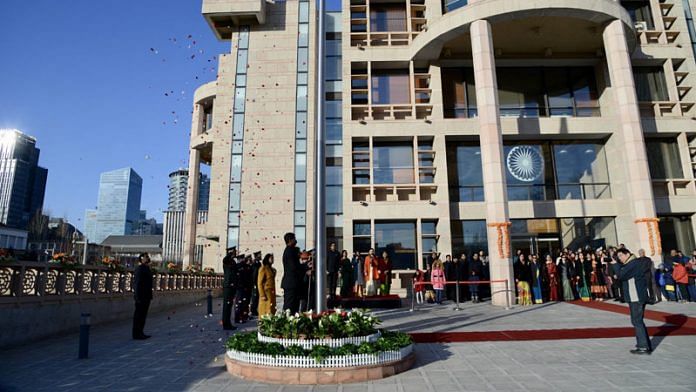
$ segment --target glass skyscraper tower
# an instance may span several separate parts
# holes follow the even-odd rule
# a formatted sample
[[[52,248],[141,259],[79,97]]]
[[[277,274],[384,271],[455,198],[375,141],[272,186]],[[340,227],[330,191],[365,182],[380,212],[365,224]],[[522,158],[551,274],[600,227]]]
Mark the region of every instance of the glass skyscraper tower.
[[[87,210],[85,227],[89,242],[100,243],[110,235],[125,235],[132,234],[134,226],[139,221],[142,189],[142,178],[131,168],[124,168],[100,174],[100,180],[98,202],[96,214],[91,210]],[[91,221],[96,218],[96,222]]]

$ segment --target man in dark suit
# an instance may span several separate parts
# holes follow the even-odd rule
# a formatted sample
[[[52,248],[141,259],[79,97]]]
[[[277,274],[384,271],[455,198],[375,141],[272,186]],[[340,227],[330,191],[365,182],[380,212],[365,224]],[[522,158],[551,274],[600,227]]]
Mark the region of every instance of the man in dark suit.
[[[258,274],[262,264],[261,261],[261,251],[258,251],[253,254],[254,257],[251,265],[252,277],[251,276],[252,289],[250,309],[250,314],[254,317],[258,316],[259,293],[257,283],[258,278]]]
[[[300,262],[300,258],[299,249],[296,247],[297,243],[294,233],[286,233],[284,236],[286,247],[284,251],[282,260],[283,262],[284,274],[281,283],[281,287],[284,291],[284,296],[283,311],[288,310],[293,314],[299,312],[299,303],[303,290],[303,279],[306,272],[305,268]]]
[[[341,258],[339,253],[336,248],[336,243],[331,241],[327,255],[327,272],[329,292],[329,297],[330,301],[334,301],[336,296],[336,291],[338,279],[338,275],[340,263]]]
[[[619,262],[612,262],[612,267],[619,280],[622,282],[622,292],[624,296],[624,300],[629,304],[631,322],[635,329],[637,343],[636,348],[629,351],[634,354],[650,355],[652,351],[651,344],[643,318],[646,303],[650,300],[648,277],[651,271],[651,263],[649,259],[645,258],[637,259],[628,249],[622,248],[617,251]]]
[[[237,274],[238,276],[236,261],[236,247],[231,247],[227,249],[227,253],[223,260],[223,269],[224,273],[223,288],[223,303],[222,322],[224,330],[235,330],[236,328],[231,321],[232,309],[236,292],[237,282]]]
[[[151,337],[144,334],[144,328],[148,311],[153,295],[153,275],[149,267],[150,259],[148,253],[143,253],[139,255],[139,264],[136,268],[134,276],[133,289],[134,289],[135,309],[133,319],[132,338],[136,340],[143,340]]]

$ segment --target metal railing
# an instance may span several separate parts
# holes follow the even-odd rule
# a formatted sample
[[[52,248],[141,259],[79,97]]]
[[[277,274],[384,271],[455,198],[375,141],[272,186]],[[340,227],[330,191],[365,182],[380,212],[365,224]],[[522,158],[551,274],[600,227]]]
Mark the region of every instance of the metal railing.
[[[102,266],[87,266],[63,267],[56,264],[33,262],[5,262],[0,265],[0,302],[15,302],[19,300],[33,301],[42,299],[55,298],[63,299],[77,297],[97,298],[101,296],[132,295],[133,289],[134,269],[117,270]],[[158,292],[214,289],[222,287],[223,276],[218,274],[195,274],[179,272],[175,273],[163,272],[153,272],[153,290]]]

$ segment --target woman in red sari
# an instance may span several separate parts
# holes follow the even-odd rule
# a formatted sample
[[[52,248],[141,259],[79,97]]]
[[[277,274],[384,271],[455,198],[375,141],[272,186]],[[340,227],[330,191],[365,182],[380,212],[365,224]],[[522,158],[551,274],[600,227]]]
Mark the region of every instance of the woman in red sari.
[[[557,269],[555,264],[552,259],[551,255],[547,255],[545,263],[546,265],[545,271],[547,276],[546,277],[548,282],[549,288],[549,300],[554,302],[558,300],[558,278]]]

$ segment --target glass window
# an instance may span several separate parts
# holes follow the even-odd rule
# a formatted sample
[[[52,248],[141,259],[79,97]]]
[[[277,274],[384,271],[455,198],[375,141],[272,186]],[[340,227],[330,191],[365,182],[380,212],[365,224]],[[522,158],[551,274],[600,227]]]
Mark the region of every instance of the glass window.
[[[467,5],[468,1],[469,0],[442,0],[443,2],[443,13],[450,12]]]
[[[237,63],[237,67],[236,71],[238,74],[242,74],[246,73],[247,70],[248,52],[247,50],[238,50]]]
[[[436,231],[437,221],[433,220],[423,220],[421,223],[421,230],[423,235],[435,235]]]
[[[231,182],[241,182],[242,155],[232,155],[231,160]]]
[[[334,81],[342,79],[342,61],[341,57],[327,57],[325,64],[325,81]]]
[[[297,86],[297,111],[306,111],[307,109],[307,86]]]
[[[467,118],[476,116],[476,95],[473,68],[442,68],[442,85],[444,109],[445,118]]]
[[[309,2],[307,1],[300,1],[299,6],[299,22],[302,23],[308,23],[309,21]],[[335,3],[338,3],[340,8],[340,0],[330,0],[329,3],[335,6]]]
[[[227,247],[234,247],[238,246],[239,232],[239,228],[237,227],[228,227]]]
[[[451,220],[452,232],[452,247],[453,253],[458,255],[464,253],[469,254],[483,250],[487,253],[488,252],[487,241],[487,229],[485,220],[469,220],[461,221]]]
[[[295,211],[306,211],[306,183],[302,182],[295,182]]]
[[[548,114],[551,116],[571,116],[574,114],[573,107],[573,100],[571,88],[568,79],[568,68],[546,68],[544,71],[544,79],[548,100]]]
[[[235,113],[239,113],[244,112],[245,108],[245,88],[241,87],[237,87],[235,91],[234,110]]]
[[[232,211],[240,211],[240,199],[241,193],[239,184],[233,184],[230,186],[229,201],[229,210]]]
[[[306,224],[306,212],[302,211],[303,212],[295,212],[295,223],[294,221],[295,226],[305,226]]]
[[[388,4],[372,3],[370,6],[370,30],[374,32],[403,32],[407,31],[407,25],[405,3],[397,4]]]
[[[660,216],[659,228],[662,241],[662,250],[667,253],[674,249],[680,250],[686,255],[690,255],[691,250],[696,249],[695,239],[691,220],[691,216]]]
[[[372,70],[372,104],[410,104],[410,93],[409,72],[406,70]]]
[[[526,117],[538,117],[544,105],[543,82],[542,73],[540,68],[529,68],[518,67],[514,68],[498,68],[497,72],[498,90],[501,116]]]
[[[394,269],[414,269],[416,265],[416,221],[375,221],[375,250],[378,255],[385,251],[390,255]]]
[[[342,186],[326,186],[326,214],[339,214],[343,212],[342,209],[343,204],[342,195]]]
[[[472,145],[462,145],[450,144],[448,147],[448,167],[451,189],[450,196],[453,202],[463,202],[484,201],[484,193],[480,147]]]
[[[308,72],[308,48],[298,48],[298,72]]]
[[[368,221],[357,221],[355,222],[354,223],[354,235],[357,236],[369,236],[371,235],[370,228],[370,222]]]
[[[325,122],[327,143],[332,144],[342,144],[342,119],[327,119]]]
[[[298,112],[296,115],[296,137],[300,139],[306,139],[307,131],[307,113],[305,112]]]
[[[302,153],[296,153],[295,170],[295,181],[306,181],[306,172],[307,174],[306,165],[306,154]]]
[[[307,47],[309,42],[309,33],[308,35],[309,28],[309,24],[303,23],[299,24],[299,28],[298,35],[299,33],[298,42],[298,46],[301,47]]]
[[[342,185],[342,166],[326,166],[325,176],[327,185]]]
[[[557,144],[553,146],[558,194],[558,199],[602,199],[611,197],[607,164],[603,144],[590,144],[578,143],[576,144]]]
[[[596,217],[592,218],[560,218],[560,233],[562,233],[562,238],[563,246],[572,249],[589,246],[593,249],[600,247],[605,247],[618,244],[614,218],[610,217]]]
[[[633,67],[636,89],[638,100],[642,102],[661,101],[665,101],[669,100],[664,72],[662,66],[652,66],[642,67]]]
[[[570,83],[574,100],[575,108],[575,115],[581,117],[600,116],[597,86],[593,67],[575,67],[570,69]]]
[[[239,114],[234,114],[233,119],[233,140],[243,140],[244,134],[244,114],[242,113],[237,113]]]
[[[650,30],[654,29],[654,24],[651,11],[650,4],[650,0],[622,0],[621,4],[628,12],[633,22],[646,22],[646,28]]]
[[[547,173],[551,176],[549,183],[553,185],[553,171],[546,172],[547,160],[551,155],[543,153],[548,149],[546,145],[545,146],[529,144],[521,144],[519,145],[508,145],[504,147],[504,162],[506,170],[507,190],[509,200],[548,200],[553,199],[553,195],[547,195],[547,190],[545,185],[547,182]]]
[[[409,143],[375,143],[373,146],[373,155],[374,163],[373,167],[375,184],[414,184],[414,180],[413,145]]]
[[[653,179],[679,179],[684,178],[680,157],[678,145],[676,138],[669,139],[648,139],[645,141],[651,177]]]

